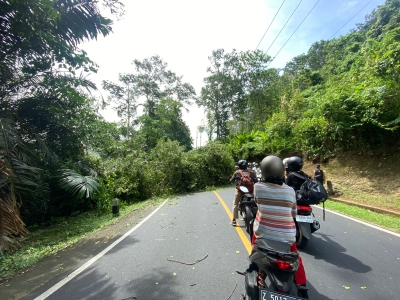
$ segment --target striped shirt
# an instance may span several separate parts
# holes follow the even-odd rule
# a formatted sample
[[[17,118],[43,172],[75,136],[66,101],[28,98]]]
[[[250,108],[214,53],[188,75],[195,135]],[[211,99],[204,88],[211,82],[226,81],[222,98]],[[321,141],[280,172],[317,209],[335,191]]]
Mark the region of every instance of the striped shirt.
[[[258,210],[254,224],[254,232],[257,238],[261,237],[267,239],[284,242],[295,242],[296,232],[296,227],[293,219],[296,217],[297,211],[295,193],[293,189],[285,184],[280,185],[271,183],[256,183],[254,186],[254,194],[255,200],[258,206]]]

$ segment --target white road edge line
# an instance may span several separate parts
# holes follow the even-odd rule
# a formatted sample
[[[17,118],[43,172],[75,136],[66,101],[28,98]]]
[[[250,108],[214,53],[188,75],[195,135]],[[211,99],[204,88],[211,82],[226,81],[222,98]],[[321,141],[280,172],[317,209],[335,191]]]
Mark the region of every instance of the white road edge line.
[[[138,228],[156,213],[167,201],[166,199],[160,206],[138,224],[109,246],[94,257],[63,279],[46,291],[33,300],[41,300],[45,299],[71,280],[78,275],[92,264],[102,257],[105,254],[113,248]]]
[[[395,236],[400,237],[400,234],[394,232],[380,227],[360,220],[334,211],[327,209],[325,209],[325,210],[337,215],[338,215],[351,220],[362,224],[373,228],[387,233],[391,234]],[[312,206],[322,210],[323,208],[318,206],[314,206],[314,205]]]

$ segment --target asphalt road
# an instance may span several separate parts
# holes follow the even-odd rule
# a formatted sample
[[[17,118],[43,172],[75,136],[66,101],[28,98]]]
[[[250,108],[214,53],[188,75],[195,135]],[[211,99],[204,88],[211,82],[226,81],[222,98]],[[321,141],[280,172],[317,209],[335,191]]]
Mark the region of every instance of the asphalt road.
[[[107,249],[103,248],[98,251],[100,256],[88,259],[54,279],[23,299],[108,299],[112,300],[135,299],[239,299],[244,290],[244,277],[236,274],[235,270],[245,270],[248,265],[248,249],[242,239],[247,237],[230,225],[228,213],[224,207],[223,202],[231,209],[234,192],[234,188],[226,190],[217,190],[222,202],[214,192],[198,193],[170,200],[139,226],[118,243],[111,241]],[[310,299],[400,299],[400,253],[398,249],[400,245],[400,237],[368,226],[330,212],[326,212],[326,221],[322,221],[322,210],[315,207],[314,212],[321,225],[321,229],[314,233],[306,249],[301,251],[307,274]]]

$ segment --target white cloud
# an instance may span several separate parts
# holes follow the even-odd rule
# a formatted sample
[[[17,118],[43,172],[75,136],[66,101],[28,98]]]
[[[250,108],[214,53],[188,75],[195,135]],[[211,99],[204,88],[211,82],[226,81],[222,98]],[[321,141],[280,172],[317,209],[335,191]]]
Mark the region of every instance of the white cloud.
[[[341,7],[338,12],[340,13],[344,13],[346,12],[357,5],[358,3],[358,1],[348,1],[350,2],[346,2],[341,5]]]

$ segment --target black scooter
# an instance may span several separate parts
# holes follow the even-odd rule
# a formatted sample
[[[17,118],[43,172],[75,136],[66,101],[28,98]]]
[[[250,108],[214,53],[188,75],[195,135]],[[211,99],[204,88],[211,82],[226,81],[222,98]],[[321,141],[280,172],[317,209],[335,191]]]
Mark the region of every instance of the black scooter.
[[[239,189],[240,190],[242,195],[241,196],[238,207],[239,212],[241,215],[244,221],[246,230],[249,235],[252,236],[253,232],[253,224],[257,210],[257,205],[254,200],[254,195],[250,193],[248,189],[244,186],[240,186]]]
[[[248,300],[271,299],[284,300],[294,300],[303,299],[296,296],[292,296],[289,294],[297,295],[294,284],[294,275],[299,267],[298,258],[298,252],[290,252],[290,244],[263,239],[256,239],[249,257],[250,265],[248,269],[244,272],[236,272],[245,276],[245,283],[246,293],[243,299]],[[239,205],[239,210],[243,217],[246,226],[246,230],[251,238],[253,235],[253,225],[257,210],[257,206],[254,200],[254,196],[248,192],[247,188],[243,187],[239,187],[242,193]],[[266,276],[259,276],[263,274]]]

